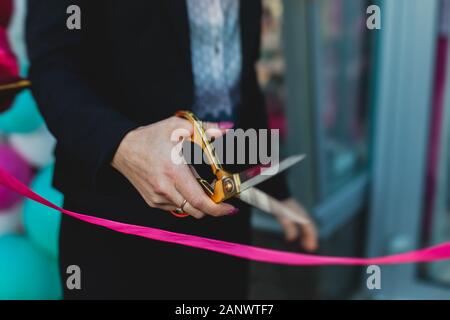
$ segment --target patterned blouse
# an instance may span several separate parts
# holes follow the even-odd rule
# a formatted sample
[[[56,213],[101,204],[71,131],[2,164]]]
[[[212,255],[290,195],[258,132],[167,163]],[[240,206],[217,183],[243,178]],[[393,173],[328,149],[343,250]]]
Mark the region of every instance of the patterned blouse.
[[[187,0],[190,28],[192,61],[195,91],[195,100],[192,109],[202,120],[234,120],[235,109],[240,99],[240,79],[242,66],[241,43],[239,16],[239,0]]]

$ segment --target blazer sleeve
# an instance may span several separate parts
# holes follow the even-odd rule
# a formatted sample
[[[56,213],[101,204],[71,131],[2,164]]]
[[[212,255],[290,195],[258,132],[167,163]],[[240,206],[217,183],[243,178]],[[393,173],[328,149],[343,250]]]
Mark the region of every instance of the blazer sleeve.
[[[32,91],[48,127],[57,140],[58,148],[81,163],[87,176],[92,179],[93,187],[97,186],[102,172],[106,170],[113,170],[110,163],[115,152],[124,136],[138,125],[112,108],[108,104],[90,83],[83,64],[83,34],[90,30],[83,25],[83,18],[89,8],[87,2],[83,0],[33,0],[28,2],[26,28],[26,38],[28,53],[31,65],[29,76],[32,83]],[[77,5],[81,8],[82,30],[70,30],[66,27],[67,9],[69,5]]]

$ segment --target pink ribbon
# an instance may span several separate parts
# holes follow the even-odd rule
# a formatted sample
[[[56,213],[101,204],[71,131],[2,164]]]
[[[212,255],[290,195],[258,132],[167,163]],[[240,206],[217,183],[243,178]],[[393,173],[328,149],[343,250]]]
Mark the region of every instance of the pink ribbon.
[[[122,223],[78,213],[66,210],[57,206],[35,193],[14,177],[2,169],[0,169],[0,184],[18,193],[23,196],[77,219],[88,223],[104,227],[125,234],[133,235],[164,242],[177,244],[220,253],[255,261],[286,265],[302,266],[323,265],[367,265],[396,264],[426,262],[438,261],[450,259],[450,242],[424,249],[389,256],[374,258],[357,258],[335,257],[319,256],[286,252],[233,243],[196,236],[177,233],[154,228],[134,225]]]

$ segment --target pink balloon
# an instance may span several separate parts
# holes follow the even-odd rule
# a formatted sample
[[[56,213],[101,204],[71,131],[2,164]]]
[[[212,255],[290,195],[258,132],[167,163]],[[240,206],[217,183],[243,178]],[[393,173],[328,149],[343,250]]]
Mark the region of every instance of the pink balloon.
[[[10,47],[8,40],[8,36],[6,30],[0,25],[0,84],[6,84],[11,83],[18,80],[19,75],[19,71],[17,62],[15,57]],[[0,91],[0,112],[7,110],[11,106],[12,96],[10,95],[6,95]]]
[[[30,167],[26,161],[11,147],[7,145],[0,145],[0,168],[4,169],[23,183],[27,185],[30,181],[32,176],[32,171]],[[20,201],[21,197],[17,193],[13,192],[2,186],[0,186],[0,210],[8,209],[10,208]]]

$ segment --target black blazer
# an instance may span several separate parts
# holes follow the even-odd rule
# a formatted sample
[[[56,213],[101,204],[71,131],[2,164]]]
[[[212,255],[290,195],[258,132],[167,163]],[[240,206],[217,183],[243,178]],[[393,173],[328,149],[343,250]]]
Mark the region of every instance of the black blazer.
[[[30,77],[33,83],[33,92],[48,126],[57,139],[54,185],[65,194],[65,208],[106,217],[110,219],[242,243],[250,243],[250,223],[249,208],[238,201],[234,204],[242,210],[239,215],[217,219],[206,217],[202,220],[173,218],[170,214],[148,207],[128,181],[110,166],[110,162],[121,140],[128,131],[172,116],[176,110],[189,108],[193,101],[193,79],[191,63],[188,16],[185,0],[30,0],[27,22],[27,41],[31,65]],[[75,263],[83,269],[83,290],[64,290],[64,298],[176,298],[241,299],[245,297],[248,280],[248,266],[245,260],[116,233],[63,216],[61,223],[59,260],[61,276],[65,280],[67,266]],[[238,128],[264,128],[267,124],[263,100],[257,84],[255,65],[259,53],[261,6],[260,0],[241,0],[241,23],[243,64],[242,81],[242,102],[238,109]],[[82,12],[82,31],[69,31],[66,27],[66,7],[72,4],[80,5]],[[288,196],[283,177],[278,176],[267,183],[266,189],[279,198]]]
[[[33,92],[48,126],[57,140],[54,185],[66,195],[75,195],[82,190],[94,193],[120,192],[121,186],[127,182],[110,166],[110,162],[121,140],[127,132],[139,126],[149,124],[172,116],[176,110],[189,108],[193,102],[193,81],[187,8],[185,0],[166,0],[160,1],[134,0],[33,0],[29,2],[26,33],[29,57],[31,62],[30,77],[33,84]],[[255,65],[260,49],[260,30],[262,7],[260,0],[243,0],[241,4],[240,14],[243,64],[241,86],[242,102],[238,109],[238,128],[267,128],[267,116],[256,78]],[[66,8],[73,3],[81,7],[82,30],[68,30],[66,26]],[[288,194],[284,179],[278,176],[265,185],[277,198],[285,198]]]

